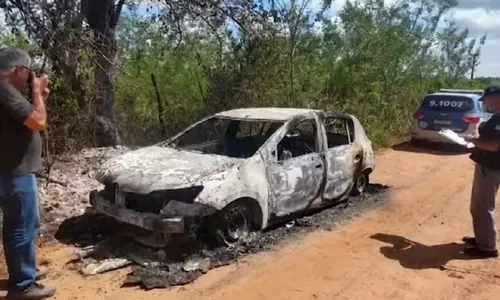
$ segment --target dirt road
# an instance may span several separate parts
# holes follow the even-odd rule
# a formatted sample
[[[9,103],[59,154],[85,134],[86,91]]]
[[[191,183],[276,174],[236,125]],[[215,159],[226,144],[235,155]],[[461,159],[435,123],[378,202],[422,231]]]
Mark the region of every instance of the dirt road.
[[[378,153],[376,170],[371,181],[390,185],[390,199],[384,206],[361,215],[350,223],[332,231],[317,231],[285,245],[276,251],[250,256],[239,264],[213,270],[187,286],[161,290],[144,291],[137,288],[119,288],[128,270],[123,270],[85,279],[64,265],[71,253],[67,246],[52,246],[41,250],[42,254],[52,261],[52,275],[46,281],[59,287],[56,299],[103,299],[107,300],[130,299],[167,299],[171,300],[220,299],[234,300],[267,299],[287,299],[291,300],[324,299],[497,299],[500,292],[500,260],[470,260],[460,255],[462,235],[470,233],[469,199],[473,164],[466,155],[449,154],[417,153],[405,147]],[[446,270],[440,270],[441,265],[447,266]]]

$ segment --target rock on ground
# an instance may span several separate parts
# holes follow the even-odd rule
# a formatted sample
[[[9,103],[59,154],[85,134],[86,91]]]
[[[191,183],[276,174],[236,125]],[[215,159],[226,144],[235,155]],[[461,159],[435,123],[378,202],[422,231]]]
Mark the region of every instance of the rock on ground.
[[[40,211],[42,232],[52,225],[60,224],[63,220],[83,214],[85,210],[89,205],[88,195],[91,190],[102,187],[102,184],[95,180],[94,176],[99,167],[106,161],[114,156],[127,152],[129,149],[125,147],[106,147],[102,148],[93,148],[85,149],[77,153],[64,155],[56,158],[50,172],[50,178],[56,181],[64,183],[66,187],[58,183],[50,182],[47,186],[47,179],[38,177],[40,204]]]

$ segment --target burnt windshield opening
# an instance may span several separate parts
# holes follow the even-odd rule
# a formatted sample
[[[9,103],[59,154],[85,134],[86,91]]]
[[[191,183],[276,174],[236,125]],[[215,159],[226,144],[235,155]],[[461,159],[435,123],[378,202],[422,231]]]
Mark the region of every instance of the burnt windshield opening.
[[[237,158],[247,158],[253,156],[256,152],[278,128],[282,126],[283,122],[274,121],[230,119],[218,117],[212,117],[196,125],[173,140],[165,145],[181,149],[198,151],[204,153],[222,155]]]
[[[435,111],[458,112],[464,112],[472,110],[474,107],[474,103],[472,99],[468,97],[455,95],[430,95],[426,96],[422,102],[421,107],[422,108],[429,111]]]

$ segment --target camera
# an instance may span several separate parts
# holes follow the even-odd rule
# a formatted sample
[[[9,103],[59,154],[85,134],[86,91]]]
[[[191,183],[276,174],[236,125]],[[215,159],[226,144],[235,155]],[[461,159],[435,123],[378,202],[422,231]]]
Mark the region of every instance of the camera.
[[[32,95],[32,82],[34,78],[33,77],[32,73],[30,71],[26,85],[27,87],[27,98],[31,103]]]
[[[29,98],[31,103],[32,91],[32,84],[33,80],[39,75],[37,73],[34,73],[30,72],[28,76],[28,79],[26,84],[28,100]],[[47,87],[50,88],[51,83],[49,79],[49,81]],[[44,73],[40,74],[40,75],[44,75],[42,74]]]

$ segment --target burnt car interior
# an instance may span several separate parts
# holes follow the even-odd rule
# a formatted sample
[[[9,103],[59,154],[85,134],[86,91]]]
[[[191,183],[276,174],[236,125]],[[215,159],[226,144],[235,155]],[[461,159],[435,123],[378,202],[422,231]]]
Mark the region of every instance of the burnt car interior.
[[[333,148],[339,146],[346,145],[350,144],[354,139],[353,120],[349,119],[334,117],[326,117],[323,122],[324,124],[327,137],[327,148]]]
[[[210,154],[222,155],[237,158],[247,158],[253,156],[256,152],[269,138],[276,130],[283,126],[284,122],[275,121],[245,120],[230,119],[218,117],[212,117],[196,125],[166,145],[193,151]],[[315,119],[306,119],[295,124],[277,146],[279,162],[285,160],[317,151],[317,131]],[[354,134],[352,120],[338,117],[325,117],[324,122],[329,148],[350,144],[353,139]]]
[[[173,140],[167,145],[179,148],[210,154],[222,155],[237,158],[247,158],[253,156],[256,152],[267,140],[273,133],[283,125],[283,122],[254,120],[243,120],[229,119],[218,117],[213,117],[200,123]]]
[[[293,158],[308,154],[316,151],[317,139],[317,129],[316,124],[314,119],[307,119],[298,123],[294,126],[290,128],[285,136],[277,145],[278,159],[280,161],[282,161]]]
[[[315,121],[312,118],[301,122],[289,130],[285,137],[281,140],[277,147],[278,153],[278,161],[282,161],[317,151],[317,130]],[[325,127],[327,139],[327,147],[332,148],[344,145],[348,145],[353,141],[354,133],[352,120],[344,118],[334,117],[328,117],[324,119],[323,123]]]

